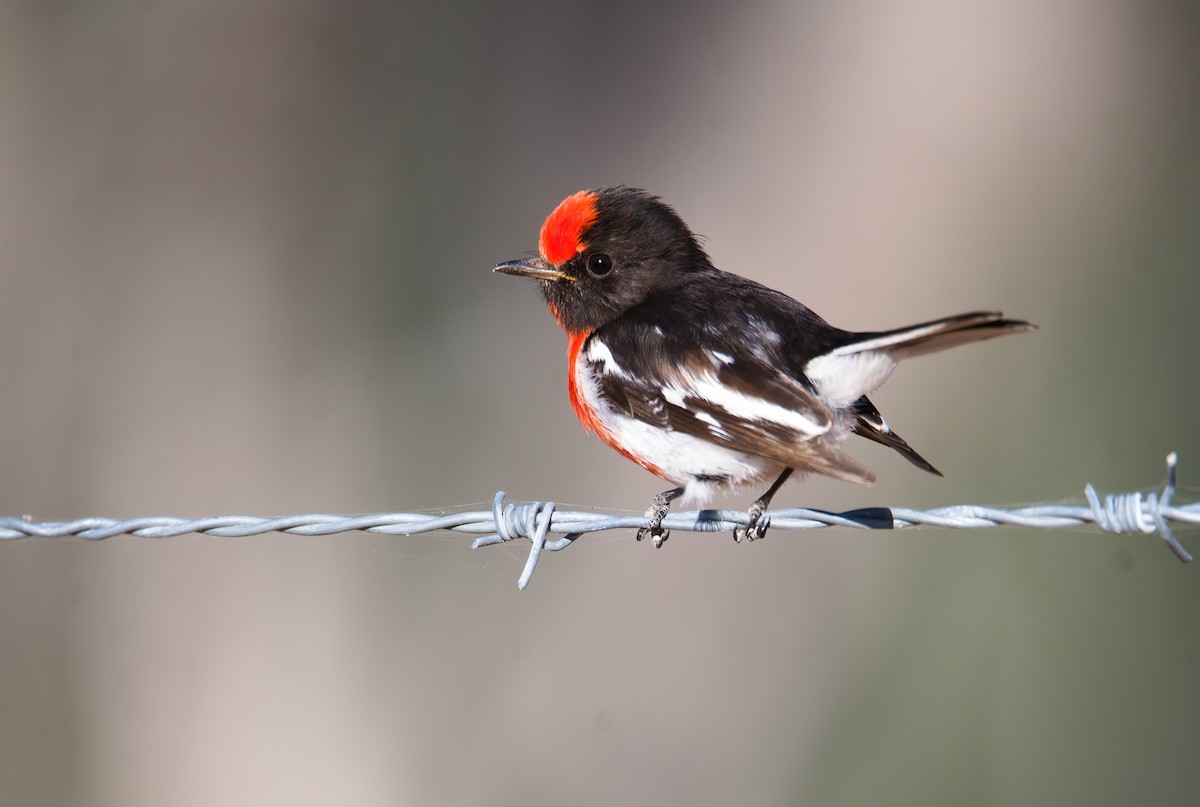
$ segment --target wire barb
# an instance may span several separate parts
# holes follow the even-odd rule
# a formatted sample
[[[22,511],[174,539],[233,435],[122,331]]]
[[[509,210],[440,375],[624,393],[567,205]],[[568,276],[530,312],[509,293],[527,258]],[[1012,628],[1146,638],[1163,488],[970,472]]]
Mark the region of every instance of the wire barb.
[[[497,533],[477,539],[472,543],[472,549],[522,538],[529,538],[532,544],[529,556],[518,583],[519,590],[523,590],[528,586],[543,549],[558,551],[571,544],[578,535],[568,535],[561,539],[547,543],[546,538],[550,528],[555,508],[554,502],[545,503],[535,502],[523,505],[513,504],[504,505],[505,491],[500,491],[494,496],[492,514]]]
[[[505,503],[505,492],[495,494],[491,509],[447,514],[387,513],[356,517],[328,514],[297,515],[274,518],[247,516],[218,516],[196,519],[145,517],[126,520],[86,518],[65,522],[36,522],[31,518],[0,517],[0,540],[36,537],[76,537],[95,541],[123,534],[161,539],[194,533],[216,536],[241,537],[273,532],[307,536],[322,536],[358,531],[392,535],[411,535],[439,530],[481,535],[472,543],[474,549],[525,538],[531,541],[530,552],[517,586],[526,589],[544,551],[559,551],[573,544],[582,534],[617,529],[636,529],[646,526],[645,516],[559,511],[553,502]],[[1102,503],[1091,483],[1084,489],[1089,506],[1045,505],[1008,509],[958,505],[926,511],[898,508],[867,508],[838,513],[800,508],[772,510],[769,525],[774,531],[797,531],[837,526],[861,529],[904,529],[923,525],[954,529],[976,529],[1003,526],[1048,529],[1094,524],[1112,534],[1158,534],[1181,562],[1191,562],[1192,556],[1171,532],[1170,523],[1200,524],[1200,501],[1176,506],[1172,502],[1177,489],[1177,455],[1173,452],[1167,456],[1167,479],[1161,494],[1132,493],[1107,495]],[[749,523],[746,511],[703,510],[670,514],[661,523],[665,531],[730,532]]]
[[[1167,479],[1160,499],[1153,491],[1144,496],[1141,492],[1107,495],[1102,505],[1094,488],[1089,482],[1084,491],[1091,508],[1095,524],[1103,531],[1115,534],[1158,533],[1183,564],[1191,562],[1193,557],[1179,542],[1170,529],[1162,510],[1169,508],[1177,485],[1177,452],[1172,452],[1166,457]]]

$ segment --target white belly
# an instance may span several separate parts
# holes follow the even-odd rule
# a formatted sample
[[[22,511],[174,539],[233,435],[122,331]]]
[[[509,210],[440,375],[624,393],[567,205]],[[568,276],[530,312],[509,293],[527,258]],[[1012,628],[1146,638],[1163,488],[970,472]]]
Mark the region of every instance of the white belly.
[[[610,439],[659,471],[664,478],[685,489],[684,502],[702,504],[721,491],[747,484],[770,483],[783,469],[782,465],[769,459],[729,449],[686,433],[660,428],[613,410],[599,394],[594,381],[585,369],[586,363],[580,361],[576,379],[579,390]]]
[[[703,504],[719,492],[747,484],[769,483],[783,470],[783,466],[768,459],[728,449],[689,434],[660,429],[627,416],[609,412],[604,420],[614,437],[660,471],[670,481],[685,488],[684,499],[686,503]]]

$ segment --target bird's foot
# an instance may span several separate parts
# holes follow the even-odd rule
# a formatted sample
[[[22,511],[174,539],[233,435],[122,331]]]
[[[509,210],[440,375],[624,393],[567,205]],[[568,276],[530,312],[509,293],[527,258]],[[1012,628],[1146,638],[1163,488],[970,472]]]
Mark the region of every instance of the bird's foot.
[[[649,537],[653,542],[656,549],[660,549],[669,536],[669,530],[663,529],[661,525],[669,510],[670,503],[684,492],[682,487],[658,494],[644,515],[650,520],[647,526],[639,529],[635,539],[640,542]]]
[[[640,542],[648,537],[653,541],[655,548],[661,548],[663,544],[669,537],[670,531],[662,529],[661,524],[668,511],[670,505],[666,504],[659,505],[656,504],[647,510],[645,516],[651,520],[647,526],[639,529],[635,539]]]
[[[740,544],[743,540],[750,542],[764,538],[769,527],[769,518],[764,518],[765,506],[760,502],[756,501],[748,510],[749,521],[747,525],[734,527],[734,541]]]
[[[734,531],[734,540],[739,543],[745,540],[749,542],[762,539],[765,535],[769,526],[770,518],[763,518],[772,499],[793,472],[793,468],[785,468],[764,494],[752,503],[748,511],[748,525],[736,527]]]

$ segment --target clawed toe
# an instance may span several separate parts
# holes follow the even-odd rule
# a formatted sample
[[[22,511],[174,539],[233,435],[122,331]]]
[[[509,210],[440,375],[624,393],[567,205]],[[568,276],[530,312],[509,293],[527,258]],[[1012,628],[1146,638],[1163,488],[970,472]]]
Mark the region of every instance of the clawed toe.
[[[764,509],[759,507],[757,502],[748,512],[749,520],[747,524],[734,527],[734,540],[738,543],[744,541],[751,542],[764,538],[768,528],[770,519],[764,516]]]
[[[748,525],[735,527],[734,534],[734,538],[735,542],[740,543],[744,541],[750,542],[759,540],[765,537],[769,524],[769,519],[763,519],[756,516]]]
[[[671,531],[662,529],[659,524],[654,526],[644,527],[639,529],[636,536],[636,541],[642,541],[648,537],[651,539],[656,549],[661,548],[663,544],[669,537]]]
[[[644,513],[650,520],[648,525],[639,529],[635,539],[640,542],[649,537],[653,542],[656,549],[660,548],[669,536],[669,531],[662,528],[661,524],[668,511],[668,506],[656,503]]]
[[[734,532],[734,540],[739,543],[744,540],[748,542],[763,539],[769,527],[770,517],[764,517],[773,497],[786,480],[791,476],[793,469],[785,468],[780,475],[763,495],[752,504],[748,512],[748,523],[743,526],[736,526]]]
[[[663,529],[661,525],[669,510],[670,503],[684,493],[684,489],[680,487],[662,493],[656,496],[652,504],[645,514],[649,521],[646,527],[639,528],[635,539],[640,542],[649,537],[652,541],[656,549],[660,549],[669,536],[669,530]]]

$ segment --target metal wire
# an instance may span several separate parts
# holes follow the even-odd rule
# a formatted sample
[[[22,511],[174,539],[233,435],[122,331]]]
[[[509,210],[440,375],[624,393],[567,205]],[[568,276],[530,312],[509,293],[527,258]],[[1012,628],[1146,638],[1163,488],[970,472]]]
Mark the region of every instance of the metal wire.
[[[71,537],[96,540],[124,534],[152,538],[166,538],[191,533],[230,537],[240,537],[276,532],[307,536],[322,536],[358,531],[406,536],[439,530],[485,535],[472,542],[473,549],[527,537],[533,546],[517,586],[526,588],[544,550],[560,551],[584,534],[617,529],[635,529],[645,526],[647,517],[557,510],[553,502],[504,503],[504,491],[496,493],[491,510],[439,515],[412,513],[386,513],[351,518],[343,515],[312,514],[270,518],[247,516],[219,516],[196,519],[149,517],[120,520],[93,517],[64,522],[35,522],[30,518],[0,517],[0,539]],[[1138,492],[1105,496],[1103,503],[1090,483],[1085,489],[1088,505],[1043,505],[1006,509],[969,505],[957,505],[924,511],[905,508],[867,508],[838,513],[802,508],[774,510],[764,516],[773,530],[796,531],[838,526],[862,529],[904,529],[921,525],[967,530],[1003,526],[1049,529],[1094,524],[1105,532],[1117,534],[1159,534],[1174,554],[1185,564],[1193,559],[1170,530],[1169,523],[1200,524],[1200,502],[1171,505],[1177,486],[1177,455],[1167,455],[1167,481],[1161,494]],[[749,523],[745,511],[705,510],[669,514],[661,525],[671,531],[724,532]],[[563,537],[548,540],[552,533]]]

